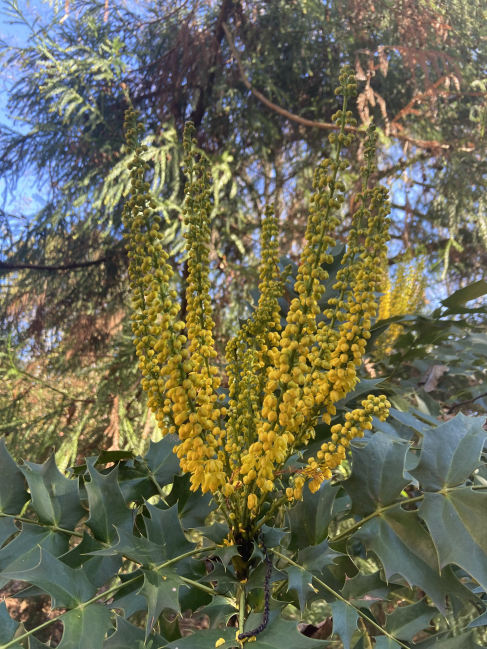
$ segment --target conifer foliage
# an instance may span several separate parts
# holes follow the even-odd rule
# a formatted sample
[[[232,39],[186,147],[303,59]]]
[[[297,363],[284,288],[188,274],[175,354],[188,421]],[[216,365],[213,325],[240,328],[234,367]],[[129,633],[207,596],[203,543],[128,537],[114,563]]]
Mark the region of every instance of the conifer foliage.
[[[132,323],[143,386],[163,437],[143,455],[125,451],[105,451],[65,471],[59,471],[53,455],[43,464],[14,462],[2,439],[0,450],[0,582],[6,588],[12,580],[26,584],[18,598],[50,597],[54,617],[27,631],[10,616],[5,602],[0,605],[0,649],[39,648],[53,619],[62,623],[61,649],[90,647],[94,649],[236,649],[251,641],[257,649],[344,647],[435,647],[449,649],[486,646],[487,509],[484,419],[459,415],[444,422],[419,410],[397,411],[382,392],[381,381],[358,379],[364,349],[384,328],[374,323],[378,307],[373,294],[382,286],[389,208],[386,189],[369,181],[374,169],[376,129],[368,127],[361,190],[357,196],[353,227],[345,250],[333,239],[343,186],[338,174],[346,168],[340,152],[354,140],[344,130],[353,117],[347,105],[356,92],[353,70],[344,66],[336,93],[343,95],[343,109],[336,112],[335,156],[320,163],[314,177],[305,245],[298,268],[277,257],[277,222],[270,205],[263,225],[260,293],[251,316],[227,346],[228,387],[222,387],[223,372],[214,363],[214,324],[207,245],[211,232],[208,221],[212,192],[208,163],[197,149],[191,122],[185,129],[184,239],[189,258],[185,322],[171,282],[172,267],[160,241],[160,219],[154,211],[139,134],[144,131],[137,112],[130,107],[125,120],[132,194],[123,211],[134,310]],[[479,286],[448,299],[447,309],[485,288]],[[193,621],[193,633],[182,635],[177,621],[182,613]]]

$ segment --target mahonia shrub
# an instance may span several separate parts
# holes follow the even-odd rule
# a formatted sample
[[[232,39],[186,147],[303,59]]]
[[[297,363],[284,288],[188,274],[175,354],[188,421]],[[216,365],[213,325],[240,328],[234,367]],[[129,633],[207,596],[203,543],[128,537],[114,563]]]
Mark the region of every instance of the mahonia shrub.
[[[333,117],[339,131],[328,139],[336,145],[334,158],[323,160],[314,175],[305,247],[302,253],[286,324],[282,327],[279,300],[283,295],[290,268],[279,270],[278,241],[279,229],[272,205],[267,207],[262,229],[259,299],[254,313],[226,347],[228,401],[220,390],[222,379],[215,363],[209,258],[211,177],[206,157],[197,150],[193,123],[186,124],[183,141],[185,151],[184,168],[187,178],[183,212],[189,272],[186,291],[187,309],[186,322],[180,320],[176,292],[169,287],[173,271],[161,243],[160,218],[151,210],[156,206],[143,177],[148,166],[142,159],[138,136],[144,129],[135,110],[126,112],[127,146],[136,153],[129,165],[132,177],[132,195],[124,209],[129,266],[134,308],[133,327],[144,387],[162,434],[177,433],[180,443],[175,449],[183,471],[191,475],[192,489],[213,493],[230,528],[228,543],[252,543],[263,522],[261,511],[271,502],[268,518],[280,506],[300,499],[306,482],[313,493],[345,458],[350,441],[372,428],[373,415],[384,421],[390,405],[385,396],[370,396],[331,428],[331,436],[303,468],[290,469],[286,481],[282,477],[289,459],[315,438],[315,427],[320,420],[329,425],[336,412],[336,403],[356,388],[357,375],[378,307],[374,294],[381,290],[387,246],[390,208],[385,186],[368,187],[373,171],[378,133],[371,123],[364,139],[365,166],[361,167],[362,189],[354,198],[355,209],[346,249],[333,288],[339,293],[322,307],[320,302],[336,242],[332,235],[340,222],[337,213],[345,199],[340,173],[349,166],[341,154],[356,136],[346,132],[346,126],[356,123],[346,105],[356,91],[354,72],[344,66],[336,93],[343,95],[343,107]]]
[[[377,132],[372,124],[365,130],[361,190],[353,198],[354,212],[346,246],[334,238],[346,189],[339,176],[348,166],[341,153],[352,142],[356,125],[347,103],[357,93],[353,71],[345,65],[336,94],[342,94],[342,107],[334,116],[337,132],[329,136],[335,155],[322,161],[314,175],[305,247],[298,265],[278,256],[279,224],[271,204],[266,208],[261,241],[260,282],[251,316],[227,345],[225,371],[217,364],[211,302],[210,238],[211,182],[207,160],[197,149],[192,123],[184,131],[186,185],[183,214],[188,262],[185,321],[181,320],[173,268],[163,247],[162,227],[144,174],[149,170],[137,111],[127,111],[126,130],[133,190],[123,212],[134,310],[132,321],[143,386],[162,434],[143,457],[128,451],[105,451],[62,473],[52,456],[43,464],[15,462],[0,439],[0,586],[5,594],[22,599],[51,598],[51,618],[24,628],[10,615],[12,599],[0,604],[0,649],[39,649],[50,635],[51,622],[62,622],[61,649],[233,649],[253,642],[256,649],[372,649],[425,647],[474,649],[486,641],[487,479],[484,420],[460,415],[443,422],[428,407],[401,412],[381,392],[392,387],[358,374],[366,350],[385,330],[377,321],[377,295],[383,289],[390,206],[386,187],[372,185]],[[440,307],[439,319],[473,291],[467,287]],[[184,612],[185,629],[177,622]]]

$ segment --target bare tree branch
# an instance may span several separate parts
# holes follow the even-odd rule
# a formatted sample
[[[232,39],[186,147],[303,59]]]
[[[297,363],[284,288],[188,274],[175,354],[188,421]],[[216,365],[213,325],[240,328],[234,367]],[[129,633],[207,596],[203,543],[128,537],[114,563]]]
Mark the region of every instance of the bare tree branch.
[[[338,130],[340,127],[332,123],[318,122],[306,119],[292,113],[268,100],[264,95],[253,87],[247,77],[238,52],[233,41],[232,37],[227,25],[223,22],[222,27],[226,35],[229,46],[236,61],[242,81],[246,87],[254,96],[271,109],[289,119],[308,127],[316,128],[326,130]],[[394,137],[402,141],[407,142],[424,149],[431,149],[435,150],[452,148],[452,145],[440,142],[436,140],[417,140],[401,133],[395,133]],[[365,127],[359,127],[345,126],[346,131],[360,134],[364,132]]]
[[[114,256],[122,254],[121,252],[117,252],[97,260],[82,262],[75,262],[66,264],[54,265],[37,264],[15,263],[17,262],[12,263],[0,261],[0,271],[5,270],[11,272],[18,270],[32,270],[53,272],[62,271],[75,270],[88,267],[100,265],[112,260]]]

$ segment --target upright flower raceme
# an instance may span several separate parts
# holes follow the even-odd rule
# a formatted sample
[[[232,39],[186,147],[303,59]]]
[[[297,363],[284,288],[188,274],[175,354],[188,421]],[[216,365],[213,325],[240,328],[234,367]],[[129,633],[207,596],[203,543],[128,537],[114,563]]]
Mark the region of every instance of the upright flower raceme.
[[[306,239],[284,327],[278,299],[284,295],[291,268],[279,267],[278,246],[279,227],[272,204],[266,208],[261,237],[260,298],[253,314],[227,346],[228,404],[220,388],[221,380],[215,361],[209,259],[212,182],[208,160],[197,150],[193,124],[187,123],[184,134],[186,186],[183,214],[188,266],[186,322],[179,320],[180,305],[170,283],[174,272],[161,243],[160,217],[154,212],[155,204],[143,176],[150,166],[142,159],[146,148],[138,142],[144,127],[138,123],[138,111],[128,110],[126,118],[127,147],[135,153],[128,166],[132,177],[131,197],[123,209],[134,310],[133,326],[144,390],[163,434],[176,433],[181,441],[175,448],[182,470],[191,474],[192,490],[212,491],[230,526],[233,540],[254,537],[260,509],[267,499],[267,517],[281,505],[300,498],[306,481],[313,492],[345,458],[350,441],[372,427],[372,416],[385,420],[390,405],[384,396],[369,396],[361,406],[333,420],[337,413],[335,404],[355,388],[371,325],[378,312],[374,293],[382,291],[390,209],[385,186],[368,187],[374,169],[377,135],[373,124],[367,129],[364,145],[365,165],[361,168],[362,188],[351,203],[356,206],[340,271],[335,275],[334,296],[323,303],[328,264],[334,259],[331,255],[345,187],[339,176],[348,166],[341,153],[355,138],[345,127],[356,124],[346,104],[357,93],[353,71],[345,65],[336,94],[343,94],[343,108],[333,116],[338,131],[328,137],[335,146],[334,157],[322,161],[314,175]],[[315,427],[320,420],[330,427],[330,437],[307,463],[288,468],[288,460],[315,438]]]

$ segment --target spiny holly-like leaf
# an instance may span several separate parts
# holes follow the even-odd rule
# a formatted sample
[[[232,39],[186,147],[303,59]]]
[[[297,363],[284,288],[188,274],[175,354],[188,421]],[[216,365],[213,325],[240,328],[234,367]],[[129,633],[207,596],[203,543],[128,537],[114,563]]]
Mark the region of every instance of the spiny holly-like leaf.
[[[301,634],[298,630],[295,622],[286,621],[281,618],[279,609],[270,612],[269,623],[265,630],[257,635],[255,643],[252,643],[252,649],[320,649],[329,645],[331,642],[324,640],[313,640]],[[244,627],[244,631],[249,631],[257,627],[262,622],[262,614],[250,614]]]
[[[85,531],[82,541],[68,552],[58,558],[65,564],[74,569],[78,568],[82,565],[86,575],[89,580],[97,589],[103,585],[115,574],[117,574],[122,565],[123,561],[122,557],[118,555],[112,556],[92,556],[91,553],[101,550],[102,546],[89,535]]]
[[[218,596],[213,598],[212,602],[203,608],[197,611],[197,613],[193,617],[198,618],[203,615],[209,616],[209,628],[215,628],[222,624],[226,624],[229,618],[236,614],[238,612],[234,605],[230,604],[228,599]]]
[[[88,580],[82,568],[75,570],[63,563],[41,548],[39,564],[33,568],[21,571],[6,571],[2,573],[2,577],[27,582],[42,589],[52,597],[52,607],[75,608],[79,603],[88,601],[95,594],[96,589]]]
[[[352,446],[352,473],[349,479],[343,482],[342,485],[350,496],[352,503],[352,513],[366,516],[374,511],[395,501],[402,490],[410,481],[404,477],[404,464],[409,445],[397,439],[391,437],[381,432],[377,432],[365,447]]]
[[[394,612],[386,616],[386,622],[385,627],[386,631],[400,640],[411,641],[421,631],[429,627],[431,618],[435,615],[437,611],[426,603],[426,598],[424,598],[412,605],[397,607]]]
[[[103,644],[103,649],[138,649],[140,642],[144,647],[145,641],[145,633],[141,628],[133,625],[122,617],[116,616],[116,630]],[[152,642],[151,649],[159,649],[166,645],[166,641],[158,634],[152,634],[149,638],[148,642]]]
[[[356,576],[346,581],[341,591],[343,597],[360,608],[370,608],[371,605],[379,601],[385,600],[390,592],[400,587],[396,585],[384,582],[380,576],[380,570],[370,575],[365,575],[359,572]]]
[[[109,549],[96,551],[96,556],[108,556],[115,553],[125,556],[142,565],[142,566],[151,568],[164,562],[165,555],[163,546],[155,544],[143,536],[137,537],[122,530],[117,528],[118,542]]]
[[[239,555],[238,547],[234,545],[228,546],[222,546],[212,551],[212,555],[218,556],[222,563],[225,568],[227,567],[233,557]]]
[[[175,475],[173,487],[167,499],[168,504],[172,505],[177,502],[178,508],[178,513],[183,525],[186,529],[203,527],[208,514],[215,510],[217,505],[211,493],[202,494],[201,489],[196,491],[191,491],[190,474],[187,473],[181,476]]]
[[[452,563],[458,565],[469,573],[487,591],[487,493],[481,493],[468,488],[451,491],[446,495],[441,494],[427,493],[419,511],[421,518],[425,521],[437,549],[441,569]]]
[[[20,530],[16,526],[13,518],[4,517],[0,517],[0,548],[6,540],[11,536]]]
[[[333,621],[333,633],[338,634],[345,649],[350,649],[350,645],[353,634],[357,631],[357,622],[359,616],[356,609],[340,600],[337,600],[331,604]]]
[[[73,530],[79,521],[87,512],[81,505],[79,490],[78,478],[72,479],[66,478],[57,468],[54,455],[49,458],[44,464],[37,464],[26,462],[21,469],[27,481],[31,493],[32,507],[37,514],[40,522],[49,525],[53,525],[66,529]]]
[[[311,597],[316,595],[316,590],[312,583],[313,575],[305,569],[290,565],[284,571],[288,576],[288,586],[287,591],[294,590],[297,595],[301,612],[304,611],[307,602]]]
[[[42,643],[36,638],[32,635],[31,635],[28,640],[29,640],[29,649],[44,649],[49,647],[50,646],[43,643]],[[16,649],[18,648],[14,646],[12,649]]]
[[[399,649],[400,645],[392,640],[386,636],[379,636],[374,640],[376,640],[374,649]]]
[[[0,438],[0,512],[10,514],[19,514],[25,504],[29,499],[29,495],[27,491],[24,476],[16,463],[12,458],[6,448],[5,443],[5,438]]]
[[[143,584],[144,576],[141,569],[128,573],[120,573],[118,576],[123,584],[115,595],[110,607],[112,609],[119,609],[123,611],[126,618],[128,618],[136,612],[147,610],[147,601],[145,597],[139,594],[139,592]],[[131,582],[126,584],[124,582]],[[132,582],[133,579],[136,581]]]
[[[100,474],[94,467],[94,458],[87,460],[88,469],[91,479],[86,485],[89,503],[90,517],[85,523],[92,531],[96,539],[105,543],[111,543],[116,536],[115,526],[130,533],[133,525],[131,510],[127,507],[118,483],[118,467],[116,467],[107,475]]]
[[[225,641],[217,646],[220,649],[233,649],[239,645],[236,639],[236,630],[234,626],[233,628],[225,628],[204,630],[200,630],[190,635],[174,641],[166,645],[165,649],[215,649],[216,644],[221,638]]]
[[[417,649],[485,649],[474,641],[473,631],[469,632],[463,633],[449,638],[445,638],[444,634],[437,634],[434,638],[426,640],[416,645]]]
[[[12,640],[14,636],[16,631],[21,624],[12,619],[9,614],[4,600],[0,604],[0,645],[6,644]]]
[[[446,487],[453,487],[463,484],[480,463],[480,455],[487,433],[483,428],[484,418],[467,417],[460,413],[454,418],[442,424],[424,436],[423,444],[419,464],[410,473],[419,481],[426,491],[439,491]]]
[[[189,610],[193,612],[196,611],[202,607],[208,605],[212,600],[212,595],[208,594],[197,587],[193,586],[180,591],[180,606],[181,610],[185,611]],[[218,595],[216,591],[214,595]]]
[[[65,534],[56,533],[37,525],[23,524],[21,533],[0,550],[0,583],[1,588],[9,581],[3,575],[3,571],[23,571],[33,568],[38,565],[40,558],[40,548],[45,548],[52,556],[59,556],[64,554],[68,551],[69,543],[69,537]]]
[[[232,567],[230,565],[226,570],[220,562],[215,562],[213,565],[213,570],[199,580],[202,583],[218,582],[217,592],[226,592],[230,587],[239,583],[236,578]],[[250,578],[252,578],[252,574]]]
[[[168,560],[174,558],[192,550],[196,547],[195,544],[188,541],[182,529],[178,514],[177,506],[162,510],[146,502],[146,506],[150,514],[150,518],[145,518],[145,524],[149,540],[162,548],[164,555],[164,560]],[[187,570],[190,564],[189,560],[178,562],[178,572],[182,573],[183,570]]]
[[[316,545],[320,543],[327,537],[328,527],[332,519],[332,509],[338,489],[337,487],[332,487],[330,483],[326,481],[318,491],[313,494],[309,489],[305,489],[303,493],[303,499],[296,504],[288,513],[291,531],[291,537],[289,547],[290,550],[297,550],[310,545]]]
[[[111,614],[110,610],[101,605],[95,604],[90,604],[86,608],[69,611],[60,617],[63,623],[63,634],[61,642],[58,646],[61,649],[102,649],[104,639],[107,632],[111,625]]]
[[[382,562],[387,580],[399,574],[405,578],[409,584],[419,586],[429,595],[441,612],[445,613],[445,599],[447,595],[451,598],[455,609],[466,599],[475,600],[475,596],[455,577],[451,567],[446,567],[440,576],[437,554],[431,537],[418,521],[416,512],[406,512],[399,505],[376,517],[370,519],[352,537],[363,541],[367,550],[374,552]]]
[[[255,588],[264,588],[264,582],[267,570],[267,567],[265,563],[261,562],[251,573],[246,586],[247,590],[249,591]],[[285,580],[287,575],[273,566],[269,584],[272,584],[278,581]]]
[[[228,525],[221,523],[216,522],[211,525],[206,527],[202,527],[198,528],[199,532],[214,543],[219,545],[223,544],[223,540],[228,537]]]
[[[151,632],[160,614],[166,609],[179,612],[179,589],[184,583],[174,569],[170,567],[160,572],[143,570],[144,578],[144,583],[139,593],[147,599],[148,611],[146,627],[146,640]]]
[[[487,626],[487,611],[484,612],[484,613],[470,622],[467,626],[467,628],[475,628],[479,626]]]
[[[180,442],[176,435],[167,435],[158,442],[150,441],[149,449],[144,459],[148,467],[152,474],[156,479],[160,486],[164,486],[173,482],[174,475],[180,473],[179,460],[173,452],[173,448]]]
[[[288,530],[282,529],[283,528],[270,527],[265,524],[261,526],[261,532],[265,546],[270,549],[276,547],[280,545],[283,538],[289,533]]]
[[[311,546],[300,551],[298,555],[298,563],[310,572],[321,573],[326,565],[333,565],[333,560],[343,555],[342,553],[331,550],[326,539],[316,546]]]
[[[171,622],[162,614],[159,618],[159,624],[160,630],[167,642],[165,643],[180,639],[182,636],[181,631],[179,627],[179,618],[177,615]]]

